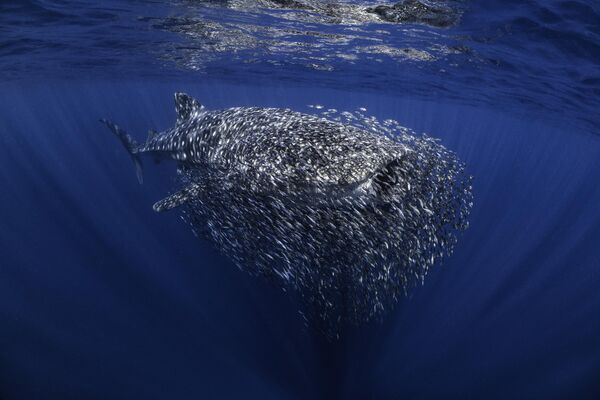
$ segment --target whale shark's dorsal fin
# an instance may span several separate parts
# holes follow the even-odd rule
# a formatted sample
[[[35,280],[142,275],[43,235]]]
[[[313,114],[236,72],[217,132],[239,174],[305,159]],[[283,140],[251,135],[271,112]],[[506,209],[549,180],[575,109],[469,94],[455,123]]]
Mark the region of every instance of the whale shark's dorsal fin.
[[[177,124],[180,124],[186,121],[192,117],[201,113],[205,108],[196,100],[187,94],[177,92],[179,93],[175,93],[175,102],[177,117]]]
[[[157,202],[153,205],[153,210],[157,212],[167,211],[180,206],[191,200],[199,194],[202,186],[195,184],[190,184],[190,185],[161,200]]]
[[[156,130],[152,129],[151,128],[148,132],[148,134],[147,138],[146,143],[149,143],[158,136],[158,132]]]

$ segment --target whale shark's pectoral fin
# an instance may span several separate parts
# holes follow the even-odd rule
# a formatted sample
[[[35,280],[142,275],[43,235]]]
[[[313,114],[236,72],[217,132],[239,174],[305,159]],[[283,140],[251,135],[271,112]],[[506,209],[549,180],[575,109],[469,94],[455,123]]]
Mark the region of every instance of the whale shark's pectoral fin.
[[[153,206],[153,210],[157,212],[167,211],[180,206],[191,200],[199,194],[201,189],[200,185],[195,184],[191,184],[177,192],[157,202]]]
[[[177,117],[177,124],[180,124],[190,119],[190,118],[203,112],[204,108],[199,102],[190,96],[184,93],[175,93],[175,102]]]

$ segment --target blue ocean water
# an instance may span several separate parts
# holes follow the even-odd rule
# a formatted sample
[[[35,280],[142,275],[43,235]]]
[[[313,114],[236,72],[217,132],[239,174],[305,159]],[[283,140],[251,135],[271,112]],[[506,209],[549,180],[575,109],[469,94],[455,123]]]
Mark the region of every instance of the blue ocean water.
[[[451,1],[434,4],[452,10],[451,26],[377,21],[360,10],[377,2],[329,2],[330,8],[299,9],[279,7],[264,1],[28,1],[0,2],[0,399],[54,399],[273,398],[277,399],[596,398],[600,395],[600,182],[600,7],[593,1]],[[461,235],[453,255],[432,269],[423,283],[382,320],[346,329],[338,340],[330,340],[304,324],[293,297],[265,281],[240,271],[210,244],[198,240],[176,213],[156,214],[150,206],[173,188],[174,165],[147,165],[144,185],[138,185],[128,155],[97,119],[109,116],[141,141],[149,129],[164,129],[174,124],[173,92],[187,91],[211,109],[235,106],[285,107],[309,113],[314,104],[345,111],[363,107],[380,119],[391,118],[418,132],[428,132],[464,160],[473,180],[474,202],[469,229]]]

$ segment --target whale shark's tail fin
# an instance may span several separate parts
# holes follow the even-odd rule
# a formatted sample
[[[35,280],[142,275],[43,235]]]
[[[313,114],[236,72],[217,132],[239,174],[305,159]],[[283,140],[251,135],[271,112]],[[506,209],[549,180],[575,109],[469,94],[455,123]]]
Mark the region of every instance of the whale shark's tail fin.
[[[128,152],[135,166],[137,178],[140,184],[144,183],[143,182],[143,173],[141,161],[139,157],[138,151],[138,146],[136,142],[125,131],[115,124],[105,119],[100,119],[100,122],[104,123],[122,143],[125,148]]]

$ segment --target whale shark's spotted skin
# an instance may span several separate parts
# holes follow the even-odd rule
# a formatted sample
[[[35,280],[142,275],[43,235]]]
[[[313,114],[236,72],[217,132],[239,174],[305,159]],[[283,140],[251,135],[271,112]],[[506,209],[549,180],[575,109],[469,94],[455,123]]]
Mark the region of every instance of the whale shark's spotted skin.
[[[207,111],[188,95],[176,94],[178,121],[175,127],[160,134],[151,134],[145,144],[138,145],[116,125],[104,120],[123,142],[135,161],[141,178],[140,153],[170,157],[178,161],[182,189],[153,205],[157,212],[181,206],[185,217],[198,235],[211,240],[242,269],[268,277],[288,288],[296,289],[304,303],[304,313],[329,333],[336,333],[344,322],[358,323],[380,315],[395,304],[400,295],[416,281],[420,281],[435,262],[451,252],[456,240],[456,232],[466,228],[471,202],[470,178],[464,174],[462,163],[449,151],[432,139],[411,134],[406,130],[387,135],[289,110],[262,108],[234,108],[218,111]]]

